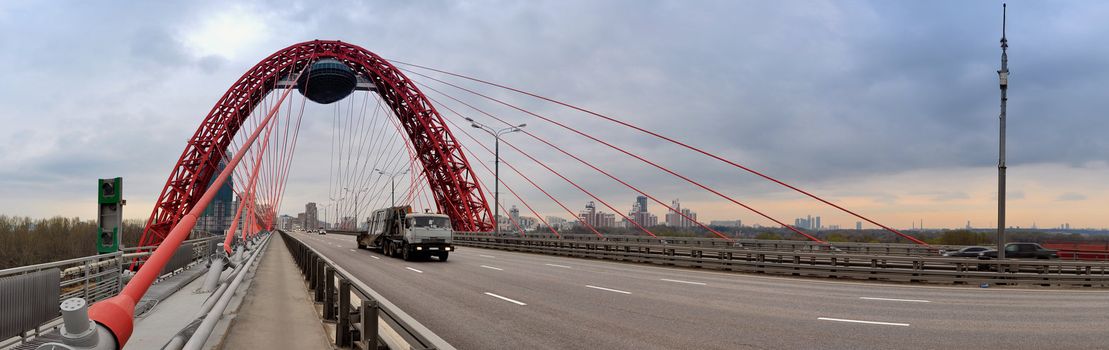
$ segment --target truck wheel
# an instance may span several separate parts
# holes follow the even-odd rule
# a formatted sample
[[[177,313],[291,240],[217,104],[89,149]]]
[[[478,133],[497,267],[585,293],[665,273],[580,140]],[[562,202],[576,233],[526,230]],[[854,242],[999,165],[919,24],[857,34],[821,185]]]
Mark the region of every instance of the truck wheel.
[[[412,254],[408,248],[403,246],[402,247],[402,254],[403,260],[408,261],[414,260]]]
[[[385,256],[390,257],[392,256],[392,247],[391,242],[387,241],[383,243],[382,248],[382,252]]]
[[[442,252],[438,254],[439,261],[442,262],[443,262],[447,261],[449,254],[448,252]]]

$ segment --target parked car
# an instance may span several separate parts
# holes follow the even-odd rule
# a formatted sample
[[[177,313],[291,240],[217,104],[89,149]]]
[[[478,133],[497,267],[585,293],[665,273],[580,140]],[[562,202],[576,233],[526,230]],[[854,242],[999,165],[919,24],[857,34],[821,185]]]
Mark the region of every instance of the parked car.
[[[322,235],[326,234],[326,230],[322,229],[319,229],[318,232],[318,234]]]
[[[952,251],[945,251],[942,255],[946,257],[978,257],[981,252],[989,250],[990,249],[986,247],[976,246],[969,246],[958,250]]]
[[[1036,243],[1009,243],[1005,245],[1005,257],[1016,259],[1059,259],[1058,251],[1047,249]],[[986,260],[991,259],[995,259],[999,256],[997,250],[991,249],[979,253],[978,258]]]

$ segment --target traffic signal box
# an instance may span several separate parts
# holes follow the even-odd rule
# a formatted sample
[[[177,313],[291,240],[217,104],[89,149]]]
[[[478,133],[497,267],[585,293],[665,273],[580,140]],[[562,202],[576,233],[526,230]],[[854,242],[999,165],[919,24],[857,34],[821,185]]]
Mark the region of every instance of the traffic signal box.
[[[97,249],[99,254],[112,253],[120,250],[122,223],[122,210],[125,202],[122,198],[122,177],[107,179],[99,179],[98,198],[99,207],[98,212]]]

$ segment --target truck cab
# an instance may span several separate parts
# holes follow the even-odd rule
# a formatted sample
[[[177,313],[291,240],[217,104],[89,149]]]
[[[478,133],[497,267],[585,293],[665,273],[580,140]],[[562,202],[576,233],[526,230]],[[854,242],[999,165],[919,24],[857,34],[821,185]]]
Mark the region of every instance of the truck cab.
[[[452,238],[452,230],[450,218],[446,215],[425,213],[410,213],[405,218],[404,246],[412,252],[408,253],[419,256],[436,256],[444,262],[453,248],[451,244]]]

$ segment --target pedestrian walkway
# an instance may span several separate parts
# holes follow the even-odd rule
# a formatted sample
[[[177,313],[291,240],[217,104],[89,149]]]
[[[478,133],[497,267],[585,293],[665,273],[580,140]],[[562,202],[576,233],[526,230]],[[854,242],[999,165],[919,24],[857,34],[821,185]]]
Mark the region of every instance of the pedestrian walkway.
[[[274,234],[259,266],[249,293],[244,300],[221,343],[217,348],[226,349],[332,349],[331,342],[310,298],[303,278],[284,242],[279,235]]]

